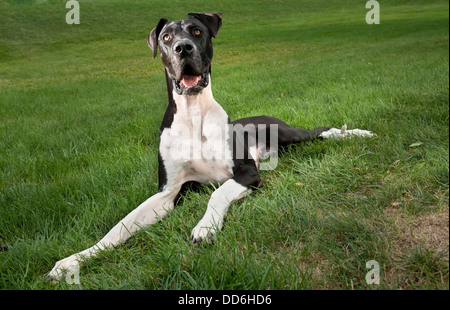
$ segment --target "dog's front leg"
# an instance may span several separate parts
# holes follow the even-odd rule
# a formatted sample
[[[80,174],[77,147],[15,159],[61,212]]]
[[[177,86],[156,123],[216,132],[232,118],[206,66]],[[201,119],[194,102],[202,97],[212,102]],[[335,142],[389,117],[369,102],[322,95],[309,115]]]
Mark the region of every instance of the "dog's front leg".
[[[168,211],[172,210],[174,206],[174,201],[182,185],[167,189],[156,194],[149,198],[130,213],[110,230],[97,244],[85,250],[70,256],[57,262],[54,267],[45,278],[45,280],[59,280],[63,278],[66,273],[72,272],[77,269],[82,261],[96,255],[99,251],[114,247],[128,239],[131,235],[139,230],[143,227],[155,223],[167,215]]]
[[[222,228],[224,218],[231,203],[248,195],[252,190],[248,187],[237,183],[234,179],[230,179],[213,192],[209,201],[206,212],[204,216],[192,231],[192,240],[195,244],[203,240],[210,242],[214,240],[216,232]]]

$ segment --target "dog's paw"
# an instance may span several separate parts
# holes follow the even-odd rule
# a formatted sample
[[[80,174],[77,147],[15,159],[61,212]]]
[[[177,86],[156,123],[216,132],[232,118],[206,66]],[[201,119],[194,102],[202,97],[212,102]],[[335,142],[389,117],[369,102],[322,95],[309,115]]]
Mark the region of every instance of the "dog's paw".
[[[372,131],[357,129],[349,130],[347,129],[347,125],[344,125],[341,129],[333,128],[330,129],[321,133],[319,136],[325,139],[334,138],[350,138],[355,136],[364,137],[372,137],[377,135],[371,132]]]
[[[71,275],[79,272],[80,264],[80,263],[76,255],[73,255],[57,262],[52,270],[44,277],[44,281],[46,282],[50,281],[54,282],[55,281],[59,281],[68,275]]]
[[[205,224],[201,222],[197,224],[197,225],[192,231],[191,236],[192,242],[195,244],[202,243],[200,242],[205,241],[209,243],[213,243],[216,239],[216,233],[217,231],[216,226],[209,224]]]

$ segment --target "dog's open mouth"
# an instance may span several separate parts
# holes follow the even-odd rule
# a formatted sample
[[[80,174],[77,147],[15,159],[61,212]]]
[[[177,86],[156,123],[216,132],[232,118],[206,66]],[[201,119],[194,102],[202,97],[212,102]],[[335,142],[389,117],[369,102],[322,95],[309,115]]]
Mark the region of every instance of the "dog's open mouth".
[[[175,91],[179,94],[188,95],[193,95],[197,94],[206,87],[208,86],[208,75],[206,74],[198,75],[194,74],[188,70],[185,70],[185,73],[182,75],[180,80],[174,80]]]
[[[197,86],[202,79],[202,76],[183,75],[179,85],[185,88],[193,87]]]

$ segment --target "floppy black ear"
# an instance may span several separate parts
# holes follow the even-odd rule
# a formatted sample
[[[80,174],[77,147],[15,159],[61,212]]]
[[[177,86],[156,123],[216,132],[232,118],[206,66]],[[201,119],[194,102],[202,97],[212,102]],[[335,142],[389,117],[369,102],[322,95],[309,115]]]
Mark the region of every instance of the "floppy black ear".
[[[188,17],[192,17],[197,19],[201,21],[208,29],[210,33],[211,36],[215,38],[222,24],[222,13],[212,12],[210,13],[190,13],[189,12]]]
[[[161,18],[158,23],[157,25],[150,33],[147,37],[147,42],[149,46],[152,49],[153,53],[153,58],[155,58],[157,54],[158,38],[161,31],[168,21],[167,19],[163,18]]]

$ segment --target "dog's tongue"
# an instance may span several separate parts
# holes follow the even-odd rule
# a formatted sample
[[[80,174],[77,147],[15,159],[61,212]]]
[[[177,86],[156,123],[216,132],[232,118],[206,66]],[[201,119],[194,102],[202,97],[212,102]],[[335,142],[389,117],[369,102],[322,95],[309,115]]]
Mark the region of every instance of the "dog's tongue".
[[[185,87],[191,87],[196,86],[201,79],[201,76],[195,76],[187,75],[183,75],[182,78],[182,83],[183,83]]]

